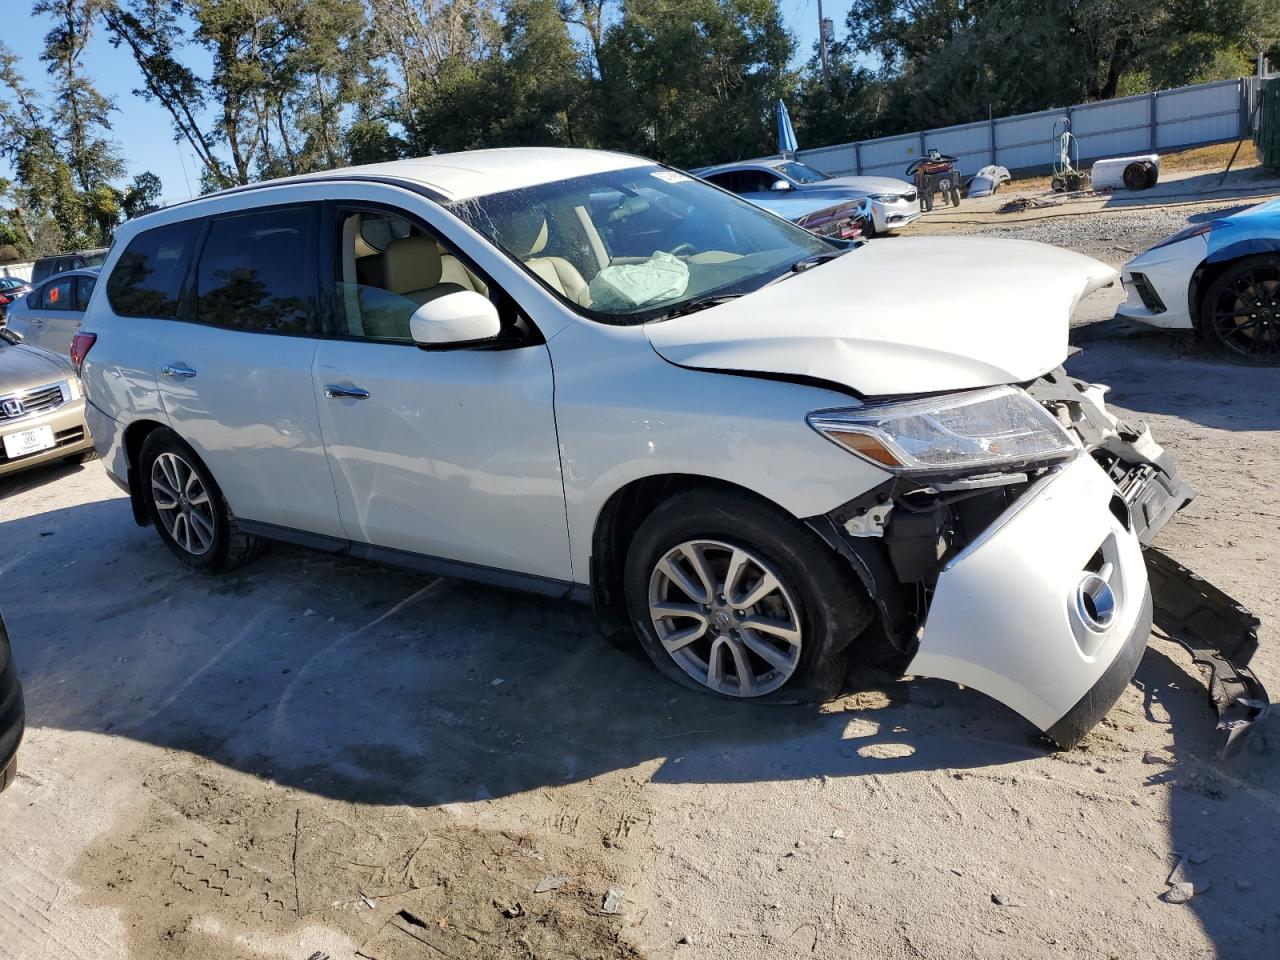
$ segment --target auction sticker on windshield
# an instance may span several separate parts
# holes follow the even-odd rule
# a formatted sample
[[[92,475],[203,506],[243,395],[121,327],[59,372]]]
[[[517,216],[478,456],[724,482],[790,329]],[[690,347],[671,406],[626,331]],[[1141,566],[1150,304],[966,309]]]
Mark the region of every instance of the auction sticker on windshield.
[[[55,441],[52,426],[46,425],[28,430],[7,435],[3,437],[5,452],[7,459],[13,459],[55,447]]]
[[[691,178],[687,175],[675,171],[665,170],[658,170],[651,173],[652,176],[665,182],[670,183],[688,182]]]

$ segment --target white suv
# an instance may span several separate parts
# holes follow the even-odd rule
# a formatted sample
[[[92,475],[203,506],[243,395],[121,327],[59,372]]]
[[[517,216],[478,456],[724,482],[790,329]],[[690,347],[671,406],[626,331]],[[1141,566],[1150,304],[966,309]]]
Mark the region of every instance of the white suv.
[[[1115,278],[1112,269],[1076,253],[1015,241],[920,239],[863,247],[823,240],[713,186],[638,157],[587,151],[518,148],[409,160],[242,187],[169,208],[121,226],[73,349],[91,399],[90,426],[107,468],[174,555],[198,570],[221,571],[247,559],[264,537],[593,603],[604,619],[630,628],[658,668],[674,680],[730,697],[790,696],[839,686],[845,654],[887,645],[911,673],[949,678],[1004,701],[1061,744],[1074,742],[1102,715],[1131,676],[1147,640],[1153,611],[1141,546],[1191,495],[1146,430],[1127,427],[1103,412],[1102,390],[1063,375],[1069,313],[1079,298]]]

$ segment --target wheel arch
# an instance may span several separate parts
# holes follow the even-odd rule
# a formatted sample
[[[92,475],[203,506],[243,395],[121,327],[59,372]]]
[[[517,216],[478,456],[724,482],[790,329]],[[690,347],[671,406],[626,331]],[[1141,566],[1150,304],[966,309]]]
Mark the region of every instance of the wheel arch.
[[[1202,312],[1205,296],[1216,279],[1241,260],[1251,256],[1271,254],[1280,259],[1280,238],[1248,238],[1211,253],[1193,270],[1188,291],[1188,307],[1193,327],[1198,335],[1202,336]]]
[[[732,482],[703,475],[672,473],[645,476],[629,481],[609,496],[597,515],[592,533],[590,563],[590,595],[592,606],[603,628],[610,634],[620,633],[626,629],[625,603],[622,582],[627,551],[638,527],[662,503],[676,495],[695,490],[721,490],[749,497],[791,516],[785,507],[751,489]]]
[[[150,526],[150,521],[142,497],[142,481],[139,468],[141,450],[146,438],[157,429],[167,428],[165,424],[155,420],[141,419],[128,424],[123,434],[123,441],[127,465],[127,482],[134,519],[138,526]]]

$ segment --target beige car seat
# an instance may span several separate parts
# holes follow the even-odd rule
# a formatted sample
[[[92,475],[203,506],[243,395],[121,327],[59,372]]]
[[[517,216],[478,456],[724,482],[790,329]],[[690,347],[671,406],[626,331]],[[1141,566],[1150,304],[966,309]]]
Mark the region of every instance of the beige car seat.
[[[565,258],[553,256],[537,256],[546,249],[549,237],[549,227],[545,216],[535,211],[526,211],[512,218],[502,232],[502,240],[509,250],[521,259],[528,268],[555,290],[580,305],[589,306],[591,302],[587,283],[577,268]]]

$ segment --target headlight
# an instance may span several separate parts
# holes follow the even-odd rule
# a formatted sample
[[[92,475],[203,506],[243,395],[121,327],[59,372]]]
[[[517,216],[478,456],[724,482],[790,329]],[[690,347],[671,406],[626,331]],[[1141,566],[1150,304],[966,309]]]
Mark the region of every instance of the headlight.
[[[70,399],[74,401],[80,399],[83,395],[82,389],[79,380],[74,377],[67,380],[69,391]]]
[[[869,200],[882,203],[889,203],[896,202],[902,199],[900,195],[880,194],[868,195]]]
[[[810,413],[806,420],[814,429],[837,444],[891,472],[909,474],[982,470],[1070,459],[1080,448],[1055,417],[1021,389],[1004,386],[958,394]]]

